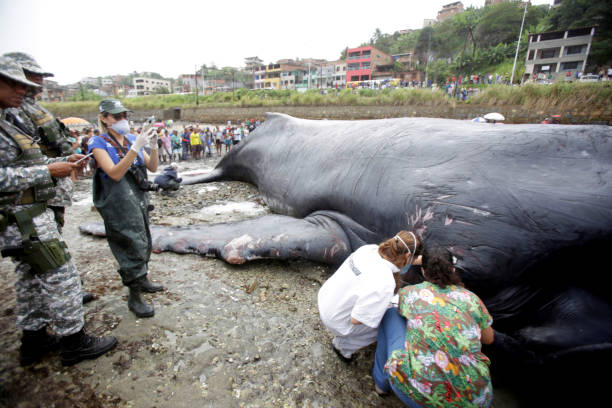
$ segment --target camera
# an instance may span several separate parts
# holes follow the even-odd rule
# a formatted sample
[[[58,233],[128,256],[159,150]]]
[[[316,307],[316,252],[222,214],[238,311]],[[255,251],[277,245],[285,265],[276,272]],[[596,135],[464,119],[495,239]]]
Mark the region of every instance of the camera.
[[[160,187],[159,185],[152,182],[148,180],[139,180],[138,183],[139,188],[144,191],[159,191]]]
[[[159,191],[160,187],[159,185],[148,180],[146,170],[143,166],[133,166],[129,168],[129,172],[134,178],[139,188],[143,191]]]

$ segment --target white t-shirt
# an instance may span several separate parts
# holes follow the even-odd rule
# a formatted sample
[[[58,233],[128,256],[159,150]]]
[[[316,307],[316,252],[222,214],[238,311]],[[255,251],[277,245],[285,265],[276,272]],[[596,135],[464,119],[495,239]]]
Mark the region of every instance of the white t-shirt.
[[[345,336],[351,329],[350,316],[369,327],[377,328],[394,295],[395,285],[393,273],[400,270],[390,262],[382,258],[378,253],[378,245],[365,245],[356,250],[322,286],[318,294],[318,305],[321,318],[325,325],[334,329]]]

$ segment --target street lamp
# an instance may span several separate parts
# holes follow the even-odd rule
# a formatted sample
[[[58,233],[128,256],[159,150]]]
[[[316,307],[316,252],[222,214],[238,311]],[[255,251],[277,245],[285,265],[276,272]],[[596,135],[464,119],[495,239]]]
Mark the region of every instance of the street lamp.
[[[197,79],[198,75],[197,64],[195,67],[195,76],[194,74],[195,85],[196,103],[197,107],[199,105],[198,96],[198,92]]]
[[[511,86],[513,83],[513,79],[518,55],[521,37],[523,29],[527,9],[529,2],[526,2],[520,31],[516,49],[516,51],[513,65],[510,83]]]

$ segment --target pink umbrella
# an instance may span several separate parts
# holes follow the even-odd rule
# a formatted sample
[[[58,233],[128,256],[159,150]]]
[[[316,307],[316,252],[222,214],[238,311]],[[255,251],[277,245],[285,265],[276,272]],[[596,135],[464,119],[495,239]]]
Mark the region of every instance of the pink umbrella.
[[[162,122],[160,122],[153,125],[155,127],[165,127],[165,124]]]

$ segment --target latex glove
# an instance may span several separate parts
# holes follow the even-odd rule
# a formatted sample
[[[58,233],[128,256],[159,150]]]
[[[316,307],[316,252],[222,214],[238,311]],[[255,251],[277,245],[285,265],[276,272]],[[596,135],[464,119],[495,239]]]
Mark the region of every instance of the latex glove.
[[[149,148],[152,150],[158,150],[159,146],[158,145],[158,134],[156,129],[150,129],[154,132],[147,132],[150,133],[149,140]]]
[[[147,144],[149,135],[147,134],[149,133],[141,132],[143,133],[139,134],[134,142],[131,147],[131,150],[136,151],[134,152],[139,153],[142,148]]]

